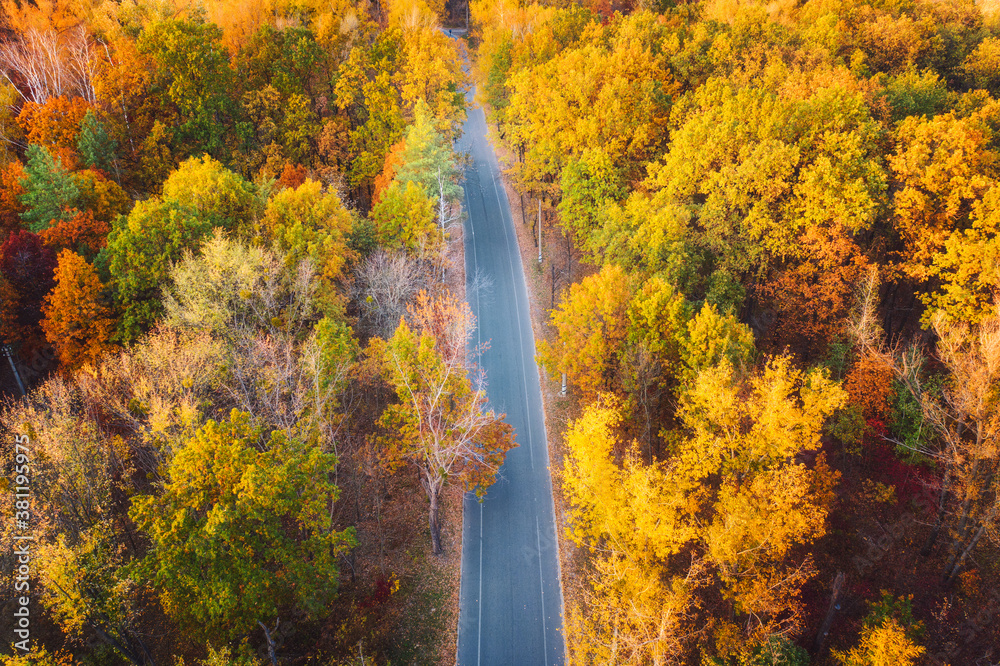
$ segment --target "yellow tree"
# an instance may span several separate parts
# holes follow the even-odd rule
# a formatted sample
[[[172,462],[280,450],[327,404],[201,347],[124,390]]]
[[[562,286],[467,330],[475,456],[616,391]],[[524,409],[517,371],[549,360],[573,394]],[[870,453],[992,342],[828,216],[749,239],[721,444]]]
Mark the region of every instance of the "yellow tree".
[[[518,177],[524,185],[537,190],[558,179],[561,169],[570,157],[581,155],[585,149],[602,149],[626,175],[635,175],[640,165],[653,159],[666,137],[670,95],[676,90],[664,52],[651,48],[665,30],[650,12],[638,12],[605,28],[594,22],[586,27],[579,46],[562,50],[556,58],[513,73],[509,81],[511,92],[507,117],[512,119],[512,143],[525,149],[524,161],[518,165]]]
[[[908,638],[905,631],[894,618],[886,618],[881,625],[865,629],[862,634],[860,644],[847,653],[835,655],[844,666],[914,666],[926,651],[923,647],[915,644]]]
[[[901,122],[897,130],[898,149],[889,159],[897,189],[894,202],[895,224],[906,245],[903,266],[912,277],[923,280],[929,276],[928,267],[951,233],[965,224],[972,210],[973,204],[985,194],[998,174],[997,152],[990,148],[991,134],[983,112],[961,119],[952,112],[926,119],[915,115]]]
[[[42,309],[44,316],[41,325],[47,339],[55,348],[64,367],[70,369],[96,361],[109,347],[109,341],[115,326],[110,310],[103,302],[103,286],[93,267],[81,256],[69,250],[63,250],[59,255],[54,277],[56,284],[52,291],[47,295]]]
[[[340,302],[336,285],[342,276],[346,264],[355,257],[347,245],[347,237],[354,225],[356,219],[343,204],[334,189],[325,190],[321,183],[309,179],[296,189],[286,188],[273,197],[268,204],[264,216],[265,237],[284,253],[288,265],[292,266],[307,258],[315,265],[321,281],[321,298],[328,306]]]
[[[668,657],[682,655],[693,611],[694,592],[702,578],[699,564],[678,575],[666,570],[667,557],[677,552],[680,545],[696,538],[697,534],[690,511],[697,506],[687,501],[678,485],[672,482],[665,465],[643,465],[635,447],[629,449],[619,465],[616,461],[621,444],[617,435],[621,420],[621,403],[606,394],[569,425],[565,438],[567,449],[563,479],[572,521],[571,540],[591,549],[593,567],[584,590],[584,599],[566,604],[569,658],[571,664],[612,663],[667,663]]]
[[[419,100],[424,100],[430,107],[440,127],[448,130],[449,136],[453,136],[464,115],[465,77],[462,66],[463,59],[456,40],[448,38],[438,26],[436,21],[413,19],[414,8],[408,16],[411,20],[404,21],[402,26],[405,49],[405,61],[399,74],[400,88],[403,102],[412,114]]]
[[[186,159],[162,184],[162,198],[175,200],[195,210],[204,217],[212,219],[214,223],[232,230],[255,222],[260,212],[260,204],[256,189],[253,184],[226,168],[218,161],[207,155]]]
[[[859,644],[847,652],[833,651],[832,655],[834,659],[844,666],[914,666],[927,651],[916,640],[923,631],[922,623],[913,621],[910,597],[894,598],[890,593],[883,591],[879,600],[871,603],[869,613],[864,619]]]
[[[628,305],[631,294],[630,280],[621,266],[607,264],[597,274],[586,277],[579,283],[573,284],[557,310],[552,311],[551,320],[557,332],[557,340],[554,345],[543,340],[539,345],[539,357],[543,365],[551,371],[567,372],[586,398],[591,398],[601,391],[613,391],[619,386],[620,360],[628,334]]]
[[[415,329],[402,319],[394,335],[387,341],[375,338],[368,349],[368,356],[380,364],[382,376],[396,392],[398,402],[389,406],[379,420],[388,433],[385,440],[390,464],[411,463],[418,469],[421,482],[430,502],[429,523],[433,554],[442,554],[440,516],[440,493],[450,478],[462,479],[467,489],[481,491],[491,484],[507,452],[515,445],[513,429],[501,419],[505,416],[487,408],[484,371],[469,366],[466,359],[467,347],[474,329],[474,319],[467,304],[448,294],[433,300],[422,292],[410,313]]]
[[[978,324],[994,315],[997,298],[1000,293],[1000,244],[997,239],[1000,228],[1000,187],[993,185],[980,200],[974,202],[970,228],[954,230],[944,243],[942,250],[934,255],[928,274],[936,279],[936,290],[919,296],[927,308],[922,319],[924,326],[930,326],[934,317],[939,315],[951,321]]]
[[[444,235],[436,223],[433,202],[426,196],[421,188],[410,180],[404,185],[395,180],[386,190],[371,212],[371,218],[375,224],[379,245],[389,250],[404,249],[422,258],[429,256],[434,257],[442,248]]]
[[[796,554],[796,549],[823,536],[836,476],[820,457],[812,469],[795,460],[801,453],[819,449],[823,423],[845,400],[845,392],[819,372],[803,373],[792,368],[787,358],[775,358],[760,373],[746,379],[726,362],[703,370],[685,387],[679,413],[683,428],[671,434],[673,454],[665,460],[643,465],[635,447],[623,444],[616,430],[621,418],[620,406],[606,398],[569,426],[564,476],[574,540],[600,552],[585,608],[602,609],[597,613],[572,609],[573,625],[583,633],[571,637],[571,650],[578,650],[580,664],[607,659],[613,643],[639,652],[619,652],[616,660],[663,662],[681,639],[676,632],[695,611],[696,588],[708,584],[706,573],[715,579],[715,593],[702,597],[700,602],[725,605],[708,611],[717,618],[733,618],[742,628],[720,619],[716,623],[716,652],[724,652],[720,637],[736,633],[743,645],[754,645],[773,633],[798,628],[802,620],[798,592],[814,570],[809,558]]]

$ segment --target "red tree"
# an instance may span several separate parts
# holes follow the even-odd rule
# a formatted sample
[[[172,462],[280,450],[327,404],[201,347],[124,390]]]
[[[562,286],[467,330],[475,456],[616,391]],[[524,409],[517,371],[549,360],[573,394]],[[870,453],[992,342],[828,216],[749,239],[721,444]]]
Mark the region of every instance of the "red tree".
[[[0,273],[5,283],[0,310],[0,330],[5,342],[22,344],[26,353],[44,345],[44,337],[40,327],[42,301],[54,284],[53,274],[57,263],[54,252],[43,244],[37,235],[25,230],[20,230],[11,234],[0,247]]]

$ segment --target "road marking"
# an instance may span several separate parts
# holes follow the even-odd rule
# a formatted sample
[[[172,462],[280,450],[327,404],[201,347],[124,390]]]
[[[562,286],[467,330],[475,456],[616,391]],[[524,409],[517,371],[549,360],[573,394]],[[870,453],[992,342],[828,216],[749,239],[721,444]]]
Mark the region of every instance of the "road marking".
[[[483,502],[480,502],[479,569],[478,617],[477,622],[477,666],[481,665],[482,610],[483,602],[482,586],[483,582],[483,527],[484,523]],[[471,242],[473,253],[474,275],[478,274],[478,258],[475,238],[474,225],[471,210],[471,205],[468,193],[468,186],[465,190],[466,207],[469,213],[469,227],[471,234]],[[478,285],[476,290],[477,316],[481,313],[481,306]],[[477,320],[477,344],[481,347],[481,326]],[[472,170],[476,175],[478,180],[478,170],[473,165]],[[466,186],[469,179],[467,172],[466,177]]]
[[[525,283],[526,277],[522,267],[522,283],[518,284],[513,259],[515,252],[512,248],[510,234],[516,233],[509,205],[505,214],[504,205],[505,196],[501,199],[498,181],[501,177],[496,157],[485,138],[473,137],[470,143],[470,153],[474,156],[466,173],[465,201],[469,214],[469,241],[472,245],[474,274],[478,273],[478,248],[471,208],[471,178],[475,179],[480,190],[483,219],[479,222],[489,225],[490,221],[485,206],[485,195],[480,164],[474,157],[477,146],[487,142],[488,151],[483,161],[490,173],[498,206],[508,257],[508,264],[512,280],[514,305],[520,350],[527,436],[531,469],[534,474],[534,448],[530,397],[524,357],[527,352],[534,362],[535,342],[532,331],[530,347],[526,347],[523,332],[524,319],[520,315],[520,303],[524,302],[530,313],[530,305]],[[547,619],[544,586],[544,569],[540,536],[540,522],[537,496],[538,488],[533,491],[536,528],[536,546],[538,555],[543,637],[543,665],[548,664],[547,631]],[[479,566],[477,634],[477,666],[481,666],[484,556],[484,505],[480,503]],[[554,498],[552,494],[551,480],[548,476],[548,459],[546,458],[546,478],[552,510],[553,521],[555,517]],[[481,109],[476,108],[470,114],[469,120],[475,124],[476,131],[485,120],[480,121]],[[561,563],[556,557],[560,589],[560,618],[564,613],[562,596]],[[477,313],[481,313],[481,297],[478,289],[476,295]],[[481,346],[481,329],[477,322],[477,340]],[[515,239],[516,254],[520,263],[520,252]],[[557,544],[559,535],[553,534]],[[555,637],[561,643],[558,632]]]
[[[509,227],[504,219],[504,207],[501,201],[497,184],[499,173],[494,173],[492,164],[488,159],[487,164],[490,171],[502,223],[504,227],[504,235],[508,253],[508,258],[515,298],[515,310],[521,354],[522,386],[524,391],[525,419],[527,425],[529,444],[529,458],[534,472],[534,450],[531,429],[531,414],[524,354],[523,326],[520,312],[517,283],[513,262],[513,255],[510,245],[510,235],[513,231],[513,223],[511,218]],[[539,568],[539,581],[541,596],[541,614],[543,634],[543,666],[547,663],[547,626],[545,612],[544,589],[544,579],[537,504],[537,494],[535,494],[535,513],[537,553]],[[530,307],[526,300],[525,307]]]
[[[466,202],[466,207],[469,214],[469,227],[471,234],[471,242],[473,253],[474,276],[479,274],[478,263],[474,227],[472,219],[471,206],[468,194],[468,172],[466,178],[465,196]],[[477,338],[477,345],[481,347],[481,327],[478,319],[481,313],[481,305],[479,296],[480,290],[478,284],[476,290],[477,312],[477,320],[476,324]],[[468,274],[466,278],[468,286]],[[473,170],[478,174],[473,166]]]

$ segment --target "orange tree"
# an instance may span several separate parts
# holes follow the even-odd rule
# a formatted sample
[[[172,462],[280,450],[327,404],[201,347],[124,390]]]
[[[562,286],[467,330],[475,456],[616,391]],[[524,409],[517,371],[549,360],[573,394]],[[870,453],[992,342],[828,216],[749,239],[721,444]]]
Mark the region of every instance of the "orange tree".
[[[110,310],[102,301],[103,286],[94,268],[81,256],[69,250],[64,250],[59,254],[55,277],[56,285],[46,297],[42,310],[44,316],[41,325],[47,339],[55,348],[64,367],[74,368],[97,359],[107,348],[114,326]]]

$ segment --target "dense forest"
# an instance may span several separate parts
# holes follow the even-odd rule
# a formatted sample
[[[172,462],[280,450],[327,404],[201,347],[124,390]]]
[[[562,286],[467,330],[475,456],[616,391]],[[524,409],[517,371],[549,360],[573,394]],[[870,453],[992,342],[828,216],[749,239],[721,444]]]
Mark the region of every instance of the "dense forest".
[[[472,0],[476,77],[496,135],[510,154],[510,174],[535,225],[534,200],[544,203],[552,281],[563,280],[538,357],[552,379],[566,373],[577,407],[563,428],[564,461],[559,472],[572,544],[566,584],[568,660],[575,664],[985,664],[1000,661],[1000,525],[998,248],[1000,212],[1000,27],[993,6],[962,0],[811,0],[764,3],[715,0],[688,3],[595,1],[581,5]]]
[[[437,663],[447,655],[456,578],[437,570],[447,488],[485,490],[514,441],[510,427],[486,405],[484,379],[467,347],[476,324],[465,302],[460,240],[461,160],[450,147],[466,115],[465,48],[439,28],[444,7],[411,0],[376,6],[363,2],[4,1],[0,59],[0,333],[5,346],[2,466],[2,629],[6,664],[137,663],[263,664],[292,659],[328,664]],[[33,535],[30,574],[19,575],[21,537]],[[30,610],[30,643],[19,643],[19,603]]]
[[[0,540],[3,628],[17,606],[18,485],[31,487],[31,654],[3,645],[5,664],[132,663],[442,663],[451,624],[440,617],[455,580],[431,584],[437,563],[460,547],[441,536],[448,489],[486,490],[516,438],[487,402],[461,260],[462,156],[454,152],[473,80],[526,221],[545,242],[552,306],[538,360],[550,379],[569,378],[568,420],[548,423],[559,444],[553,466],[567,527],[563,561],[567,662],[575,664],[700,664],[707,666],[986,664],[1000,662],[1000,245],[1000,7],[968,0],[858,0],[542,3],[321,0],[1,0],[0,50],[0,336],[5,345]],[[441,29],[442,22],[469,13],[471,31],[459,41]]]

